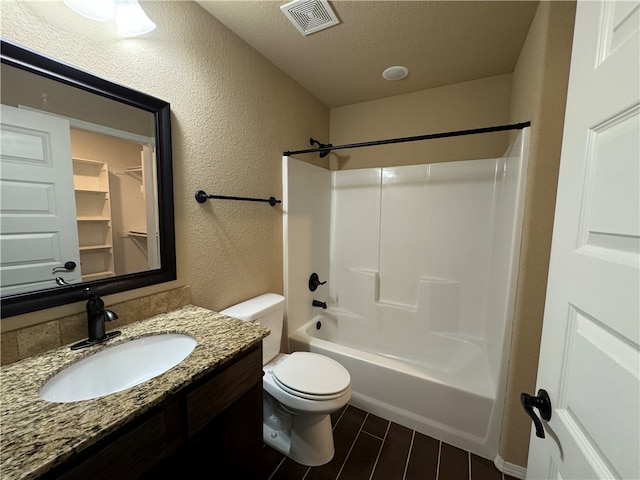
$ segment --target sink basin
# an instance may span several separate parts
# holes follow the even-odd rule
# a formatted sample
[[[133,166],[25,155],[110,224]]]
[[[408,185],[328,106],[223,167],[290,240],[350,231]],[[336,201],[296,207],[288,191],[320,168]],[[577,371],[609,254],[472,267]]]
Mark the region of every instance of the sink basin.
[[[167,333],[143,337],[110,347],[69,366],[54,376],[40,389],[39,394],[42,399],[52,402],[63,403],[93,399],[127,389],[151,379],[167,371],[180,363],[192,352],[196,345],[196,341],[193,337],[183,334]]]

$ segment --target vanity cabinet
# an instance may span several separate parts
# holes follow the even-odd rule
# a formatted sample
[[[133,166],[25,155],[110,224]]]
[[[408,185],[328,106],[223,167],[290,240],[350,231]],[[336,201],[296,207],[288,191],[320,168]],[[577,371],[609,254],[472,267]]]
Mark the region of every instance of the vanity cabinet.
[[[112,228],[109,183],[109,172],[107,163],[93,160],[73,157],[73,171],[79,246],[80,253],[82,280],[87,281],[110,277],[114,275],[113,237]]]
[[[204,471],[212,478],[252,478],[256,476],[255,463],[246,459],[258,459],[262,444],[262,351],[260,343],[214,371],[174,394],[150,411],[128,423],[41,477],[45,479],[127,479],[188,478]]]

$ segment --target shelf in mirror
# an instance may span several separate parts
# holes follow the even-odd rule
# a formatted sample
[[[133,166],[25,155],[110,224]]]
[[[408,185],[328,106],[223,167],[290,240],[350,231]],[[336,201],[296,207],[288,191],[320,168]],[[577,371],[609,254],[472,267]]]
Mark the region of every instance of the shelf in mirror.
[[[74,186],[76,197],[76,206],[78,227],[78,239],[80,247],[81,272],[83,281],[109,277],[115,275],[112,231],[110,227],[111,223],[111,209],[109,195],[110,190],[109,181],[109,170],[106,162],[74,157],[73,162]],[[82,225],[98,222],[103,225],[98,228],[98,232],[85,228],[81,228]]]

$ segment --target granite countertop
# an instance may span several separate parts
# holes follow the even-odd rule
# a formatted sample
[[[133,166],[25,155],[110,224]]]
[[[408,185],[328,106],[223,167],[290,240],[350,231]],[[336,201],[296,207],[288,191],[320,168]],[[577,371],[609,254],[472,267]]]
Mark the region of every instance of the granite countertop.
[[[0,427],[0,474],[3,480],[36,478],[153,407],[196,380],[211,372],[262,340],[269,333],[268,329],[257,324],[242,321],[199,307],[190,305],[122,328],[122,335],[96,346],[74,351],[65,346],[0,368]],[[191,354],[178,365],[157,377],[129,389],[99,398],[71,403],[53,403],[42,400],[38,395],[39,387],[65,367],[101,350],[137,338],[164,332],[181,333],[193,336],[197,341],[197,345]]]

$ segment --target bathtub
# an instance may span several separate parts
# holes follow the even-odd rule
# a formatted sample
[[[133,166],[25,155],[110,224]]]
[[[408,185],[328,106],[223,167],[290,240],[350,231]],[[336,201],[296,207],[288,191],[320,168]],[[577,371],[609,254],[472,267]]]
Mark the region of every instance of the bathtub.
[[[375,330],[363,328],[356,318],[329,311],[317,316],[289,336],[291,351],[309,351],[325,355],[341,363],[350,373],[352,380],[352,405],[437,439],[492,460],[496,456],[502,406],[496,404],[496,385],[490,371],[486,351],[483,345],[466,338],[453,335],[413,335],[401,342],[401,348],[394,348],[398,343],[388,334],[376,336]],[[357,328],[350,328],[355,323]]]

